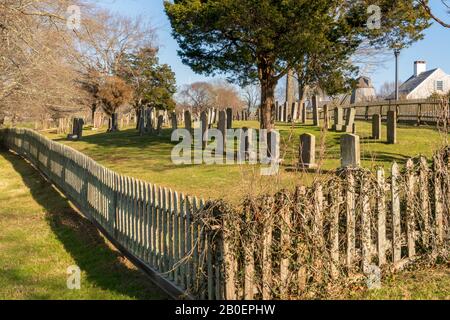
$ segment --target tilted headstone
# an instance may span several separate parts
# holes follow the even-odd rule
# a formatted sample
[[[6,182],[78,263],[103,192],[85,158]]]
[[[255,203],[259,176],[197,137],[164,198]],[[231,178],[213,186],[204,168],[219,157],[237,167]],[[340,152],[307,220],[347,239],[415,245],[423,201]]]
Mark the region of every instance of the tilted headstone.
[[[344,134],[341,138],[340,146],[341,154],[341,168],[350,167],[356,167],[361,165],[360,157],[360,137],[356,135],[352,134]]]
[[[316,139],[314,135],[307,133],[300,135],[299,159],[299,167],[306,168],[314,168],[318,166],[315,162],[315,151]]]
[[[192,132],[192,121],[191,112],[188,110],[187,109],[184,113],[184,121],[185,129],[189,131],[190,132]]]
[[[314,126],[318,126],[320,125],[319,116],[319,103],[318,98],[315,94],[312,98],[312,102],[313,120],[313,124]]]
[[[344,124],[343,113],[343,109],[339,107],[336,107],[334,110],[334,123],[332,129],[333,130],[339,132],[340,132],[343,130]]]
[[[397,142],[397,116],[396,111],[388,111],[387,116],[387,140],[388,144],[396,144]]]
[[[345,125],[343,128],[343,132],[349,133],[353,132],[353,127],[355,120],[356,113],[356,109],[354,108],[349,108],[347,109],[346,110],[346,114]]]
[[[380,140],[381,138],[381,115],[379,114],[374,114],[372,118],[372,138],[376,140]]]
[[[233,110],[231,108],[227,108],[226,110],[227,120],[227,129],[232,129],[233,114]]]

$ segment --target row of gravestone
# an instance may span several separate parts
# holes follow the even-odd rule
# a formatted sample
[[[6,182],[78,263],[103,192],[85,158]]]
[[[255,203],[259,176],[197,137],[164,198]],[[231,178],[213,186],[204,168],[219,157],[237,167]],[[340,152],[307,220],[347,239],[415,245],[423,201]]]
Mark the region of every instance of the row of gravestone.
[[[351,133],[355,134],[356,132],[355,115],[356,117],[356,109],[350,108],[345,109],[345,121],[344,118],[344,108],[334,108],[334,123],[332,127],[332,130],[339,132]],[[387,133],[387,144],[397,144],[397,116],[396,111],[388,111],[387,116],[387,123],[386,127]],[[372,138],[376,140],[381,140],[381,133],[382,125],[381,127],[382,117],[380,114],[374,114],[372,117]],[[327,120],[327,113],[325,109],[324,116]]]
[[[356,135],[352,134],[345,134],[341,136],[340,142],[341,168],[352,167],[356,167],[360,166],[361,162],[360,151],[360,137]],[[316,161],[316,139],[314,135],[307,133],[300,135],[299,160],[299,167],[306,169],[315,169],[318,165]]]

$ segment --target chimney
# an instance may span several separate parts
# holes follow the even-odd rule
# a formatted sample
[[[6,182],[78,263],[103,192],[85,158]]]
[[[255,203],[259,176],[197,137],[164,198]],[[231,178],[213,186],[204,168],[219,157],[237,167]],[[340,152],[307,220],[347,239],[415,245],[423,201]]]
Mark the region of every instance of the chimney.
[[[414,64],[414,76],[416,77],[420,75],[422,73],[427,71],[426,65],[426,61],[415,61]]]

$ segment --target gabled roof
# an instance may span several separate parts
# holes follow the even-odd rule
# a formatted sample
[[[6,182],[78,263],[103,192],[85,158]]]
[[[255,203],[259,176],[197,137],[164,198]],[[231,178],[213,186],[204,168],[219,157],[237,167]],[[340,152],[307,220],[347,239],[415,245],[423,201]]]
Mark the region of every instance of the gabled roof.
[[[416,77],[414,75],[412,76],[399,87],[399,94],[400,96],[409,94],[413,91],[432,75],[432,74],[438,70],[438,68],[436,68],[422,73]],[[396,93],[392,93],[389,97],[389,99],[394,98],[395,94]]]

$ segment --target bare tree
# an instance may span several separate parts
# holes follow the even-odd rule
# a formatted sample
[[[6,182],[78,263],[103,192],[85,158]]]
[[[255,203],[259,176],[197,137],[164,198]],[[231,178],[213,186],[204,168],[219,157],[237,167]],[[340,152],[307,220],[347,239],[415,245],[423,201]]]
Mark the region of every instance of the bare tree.
[[[190,109],[195,113],[199,113],[209,108],[213,107],[216,103],[217,98],[212,85],[208,83],[204,82],[196,82],[185,86],[181,91],[178,96],[178,103]]]
[[[256,85],[249,85],[244,88],[242,93],[243,99],[245,102],[249,111],[254,111],[259,108],[260,104],[260,90],[258,86]]]
[[[419,3],[423,6],[430,17],[444,27],[449,28],[450,28],[450,23],[446,22],[442,19],[437,16],[437,15],[433,13],[433,11],[430,6],[428,0],[419,0]],[[447,0],[441,0],[441,2],[447,9],[448,13],[450,13],[450,5]]]
[[[395,91],[396,85],[395,87],[395,82],[385,82],[379,89],[377,94],[378,98],[385,99],[386,99]]]

